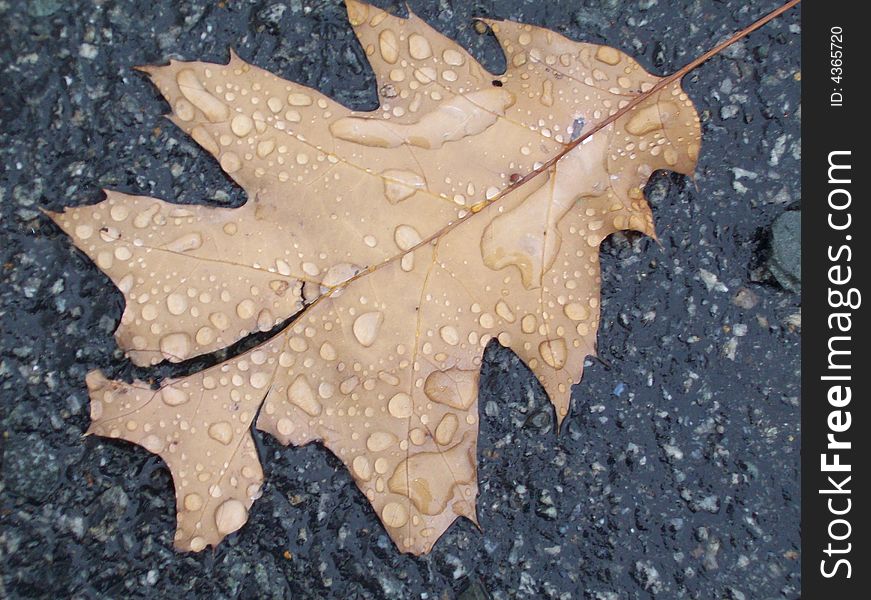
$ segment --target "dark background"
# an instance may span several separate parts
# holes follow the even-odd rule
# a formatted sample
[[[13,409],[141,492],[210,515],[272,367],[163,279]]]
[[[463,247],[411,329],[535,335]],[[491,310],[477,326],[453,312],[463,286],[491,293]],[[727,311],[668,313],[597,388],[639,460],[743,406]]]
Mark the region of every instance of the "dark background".
[[[702,118],[703,146],[695,179],[658,172],[647,187],[662,244],[637,236],[616,235],[603,245],[603,318],[599,338],[601,361],[590,362],[562,432],[554,434],[552,409],[534,378],[512,353],[493,344],[487,352],[481,379],[478,511],[483,531],[460,521],[422,559],[399,554],[340,463],[321,447],[285,448],[257,433],[268,484],[247,525],[213,552],[178,554],[172,550],[175,510],[170,477],[160,460],[134,445],[81,436],[88,423],[84,374],[97,366],[117,377],[144,376],[125,361],[111,338],[122,309],[122,295],[38,210],[97,202],[102,186],[186,203],[241,204],[244,196],[205,153],[162,117],[169,109],[133,66],[176,58],[225,61],[231,45],[248,61],[321,90],[358,110],[376,106],[374,80],[337,0],[159,2],[0,0],[0,212],[0,268],[2,479],[0,486],[0,597],[419,598],[663,598],[790,599],[800,597],[799,393],[801,313],[794,262],[800,239],[788,219],[800,217],[800,20],[795,9],[689,75],[683,83]],[[440,31],[464,44],[494,72],[504,61],[492,36],[475,34],[471,20],[476,14],[544,25],[575,39],[615,45],[658,74],[671,73],[719,40],[777,6],[774,1],[712,0],[540,0],[412,1],[411,7]],[[377,2],[402,13],[399,2]]]

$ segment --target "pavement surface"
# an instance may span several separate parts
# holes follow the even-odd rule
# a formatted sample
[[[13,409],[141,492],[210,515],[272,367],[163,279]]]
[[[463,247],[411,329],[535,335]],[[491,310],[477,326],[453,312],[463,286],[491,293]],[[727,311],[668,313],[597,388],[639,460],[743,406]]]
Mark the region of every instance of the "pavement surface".
[[[118,352],[112,334],[122,311],[122,295],[38,210],[97,202],[104,187],[188,203],[239,205],[244,197],[207,154],[161,116],[169,108],[134,66],[177,58],[225,61],[229,46],[253,63],[321,90],[358,110],[376,106],[373,78],[337,0],[238,1],[0,0],[0,236],[0,269],[2,477],[0,483],[0,597],[153,598],[578,598],[600,600],[663,598],[791,599],[800,597],[799,393],[800,301],[792,272],[786,289],[771,273],[772,256],[782,272],[797,248],[793,226],[770,231],[777,217],[800,208],[800,21],[795,9],[689,75],[683,84],[701,114],[704,142],[695,179],[658,172],[647,187],[662,245],[638,236],[616,235],[603,245],[603,324],[599,334],[601,360],[590,361],[581,384],[573,390],[573,412],[557,436],[551,407],[530,373],[511,352],[491,344],[484,362],[480,393],[479,530],[466,520],[453,526],[427,557],[399,555],[339,461],[318,445],[289,449],[256,435],[268,481],[247,525],[213,552],[180,555],[172,550],[175,510],[169,473],[159,459],[132,445],[82,436],[88,424],[84,373],[99,366],[115,377],[142,376]],[[733,0],[440,0],[410,0],[413,10],[499,72],[504,61],[492,36],[474,33],[473,15],[509,18],[552,28],[572,38],[618,46],[657,74],[672,72],[729,34],[771,10],[778,2]],[[382,6],[402,13],[401,3],[384,1]]]

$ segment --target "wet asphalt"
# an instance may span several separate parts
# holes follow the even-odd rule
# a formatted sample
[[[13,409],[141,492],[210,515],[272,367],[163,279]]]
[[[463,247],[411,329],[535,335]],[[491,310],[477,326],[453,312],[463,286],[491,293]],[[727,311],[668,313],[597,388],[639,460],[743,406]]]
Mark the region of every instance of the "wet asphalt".
[[[794,10],[690,74],[683,83],[702,117],[703,147],[694,179],[658,172],[647,187],[661,243],[635,235],[616,235],[604,243],[600,360],[589,360],[583,380],[574,390],[572,413],[557,436],[550,404],[529,371],[512,353],[494,344],[488,348],[480,385],[479,530],[467,521],[456,523],[425,558],[399,555],[341,464],[321,447],[285,448],[260,433],[256,434],[268,484],[247,525],[213,552],[178,554],[172,550],[175,511],[170,476],[158,458],[133,445],[81,436],[88,424],[84,374],[97,366],[117,377],[145,376],[117,351],[112,335],[122,310],[122,294],[38,211],[97,202],[104,187],[186,203],[238,206],[245,198],[209,156],[161,116],[169,108],[133,66],[176,58],[224,61],[230,46],[249,62],[314,87],[359,110],[377,105],[373,77],[337,1],[122,1],[0,0],[0,336],[0,461],[0,597],[153,598],[578,598],[600,600],[663,598],[792,599],[800,597],[799,395],[801,320],[795,220],[800,218],[800,20]],[[472,16],[507,18],[547,26],[574,39],[615,45],[659,75],[672,72],[719,40],[777,6],[777,2],[725,0],[524,0],[410,1],[410,6],[436,28],[465,45],[494,72],[505,64],[494,38],[474,32]],[[161,367],[157,375],[178,374],[178,368]],[[400,2],[377,3],[402,13]]]

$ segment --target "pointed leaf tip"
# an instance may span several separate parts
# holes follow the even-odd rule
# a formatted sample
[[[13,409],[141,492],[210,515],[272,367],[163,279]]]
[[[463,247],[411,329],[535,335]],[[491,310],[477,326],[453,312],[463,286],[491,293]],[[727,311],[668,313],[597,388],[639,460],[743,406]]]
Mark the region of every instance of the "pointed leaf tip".
[[[130,68],[134,69],[133,70],[144,73],[152,77],[159,69],[164,68],[156,65],[136,65]]]
[[[348,19],[352,26],[358,26],[364,23],[367,19],[369,10],[371,5],[357,0],[345,0],[345,3]]]

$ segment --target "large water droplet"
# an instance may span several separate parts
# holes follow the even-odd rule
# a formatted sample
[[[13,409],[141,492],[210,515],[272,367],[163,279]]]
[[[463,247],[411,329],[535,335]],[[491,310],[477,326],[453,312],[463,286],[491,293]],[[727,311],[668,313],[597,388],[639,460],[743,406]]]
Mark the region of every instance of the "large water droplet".
[[[428,58],[432,55],[431,45],[425,37],[416,33],[410,36],[408,41],[410,54],[414,59],[421,60]]]
[[[189,356],[191,349],[191,339],[188,334],[181,332],[177,332],[164,336],[159,343],[161,352],[165,358],[171,362],[181,362]]]
[[[540,343],[539,348],[539,353],[547,365],[560,370],[565,364],[567,359],[567,348],[565,338],[557,338],[550,340],[546,340]]]
[[[423,177],[411,171],[394,169],[388,169],[381,173],[383,179],[385,196],[393,205],[410,197],[418,190],[425,189],[426,183]]]
[[[388,487],[392,492],[409,497],[416,508],[423,514],[436,515],[444,511],[454,492],[455,485],[471,483],[475,477],[475,467],[464,444],[460,443],[449,449],[441,452],[424,452],[413,455],[399,464],[388,482]]]
[[[199,494],[195,493],[190,493],[185,496],[183,503],[186,510],[191,511],[196,511],[202,508],[203,504],[203,499]]]
[[[388,410],[392,416],[402,419],[410,417],[413,412],[413,403],[411,398],[407,393],[400,392],[393,396],[388,403]]]
[[[392,433],[381,431],[377,431],[370,435],[367,440],[366,445],[369,450],[373,452],[381,452],[396,443],[396,438]]]
[[[386,526],[395,528],[404,526],[408,519],[408,511],[403,505],[396,502],[388,502],[384,507],[381,512],[382,519]]]
[[[246,507],[241,501],[234,499],[229,499],[220,505],[215,513],[215,522],[217,530],[222,534],[226,535],[236,531],[242,527],[247,520],[248,514]]]
[[[365,347],[369,347],[375,342],[381,325],[383,321],[383,314],[379,311],[373,311],[361,315],[357,317],[353,325],[353,333],[358,342]]]
[[[364,481],[368,481],[371,477],[372,473],[372,468],[367,458],[363,455],[359,455],[352,461],[352,470],[356,477]]]
[[[288,389],[287,393],[289,401],[311,416],[316,416],[320,414],[322,410],[322,406],[315,396],[312,388],[304,375],[298,375]]]
[[[210,425],[208,429],[208,436],[224,445],[229,445],[233,438],[233,430],[231,424],[225,421],[220,421]]]
[[[187,393],[177,388],[169,385],[163,387],[160,391],[161,398],[166,405],[173,406],[177,406],[186,403],[189,397]]]
[[[434,371],[427,378],[424,385],[424,391],[427,397],[433,401],[456,409],[467,410],[477,398],[478,376],[478,371],[464,370],[454,368],[446,371]]]
[[[435,434],[436,441],[442,446],[447,445],[452,441],[459,425],[458,417],[453,413],[448,413],[443,416],[436,429]]]
[[[209,121],[214,122],[224,121],[230,116],[230,111],[228,107],[204,88],[198,77],[194,71],[190,69],[183,69],[177,74],[176,79],[179,89],[184,96],[189,101],[204,114]]]
[[[392,64],[396,63],[399,55],[398,46],[398,42],[396,34],[392,30],[386,29],[379,34],[379,48],[381,56],[387,63]]]

